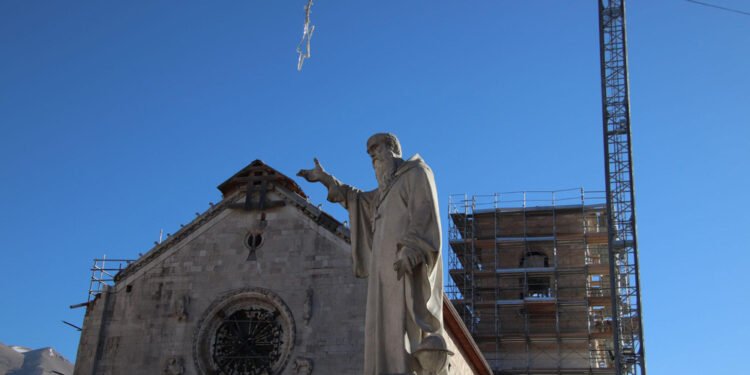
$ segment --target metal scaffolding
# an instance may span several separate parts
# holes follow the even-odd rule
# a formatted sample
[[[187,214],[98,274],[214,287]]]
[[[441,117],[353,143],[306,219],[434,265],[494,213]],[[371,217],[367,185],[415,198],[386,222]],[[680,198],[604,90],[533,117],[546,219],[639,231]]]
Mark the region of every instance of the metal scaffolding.
[[[636,227],[633,180],[626,37],[624,0],[599,0],[599,19],[603,120],[608,228],[609,238],[610,282],[613,287],[612,295],[614,330],[614,358],[617,374],[646,374],[645,356],[643,337]]]
[[[106,254],[100,259],[94,259],[94,263],[91,269],[92,273],[88,295],[88,303],[90,301],[103,292],[105,285],[110,286],[114,285],[114,276],[120,271],[129,265],[134,262],[134,260],[124,259],[107,259]]]
[[[449,242],[452,250],[448,255],[448,277],[447,293],[496,374],[614,374],[613,350],[613,330],[605,196],[602,191],[586,192],[582,189],[559,191],[501,193],[485,196],[450,195],[449,208]]]

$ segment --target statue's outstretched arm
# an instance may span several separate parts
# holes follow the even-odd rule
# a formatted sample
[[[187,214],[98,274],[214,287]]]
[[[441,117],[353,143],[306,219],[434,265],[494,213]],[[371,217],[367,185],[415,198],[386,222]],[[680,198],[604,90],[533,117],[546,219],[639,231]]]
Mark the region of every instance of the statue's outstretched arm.
[[[304,178],[309,182],[320,182],[328,189],[328,201],[335,203],[340,203],[343,207],[348,209],[349,201],[358,197],[361,191],[351,186],[342,183],[326,171],[321,165],[317,158],[314,158],[315,167],[311,169],[303,169],[298,172],[297,175]]]
[[[309,182],[319,182],[323,184],[329,191],[334,184],[335,178],[330,174],[326,172],[319,162],[317,158],[314,158],[315,167],[311,169],[301,169],[296,175],[305,178]]]

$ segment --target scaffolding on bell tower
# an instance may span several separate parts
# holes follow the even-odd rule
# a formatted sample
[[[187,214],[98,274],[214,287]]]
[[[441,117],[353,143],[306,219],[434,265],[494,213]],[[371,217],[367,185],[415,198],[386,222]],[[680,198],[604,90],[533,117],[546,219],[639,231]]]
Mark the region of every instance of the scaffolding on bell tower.
[[[606,214],[606,197],[604,192],[572,189],[559,191],[514,192],[480,196],[451,195],[449,206],[449,243],[452,250],[448,255],[449,281],[445,290],[495,373],[510,374],[615,374],[612,312]]]

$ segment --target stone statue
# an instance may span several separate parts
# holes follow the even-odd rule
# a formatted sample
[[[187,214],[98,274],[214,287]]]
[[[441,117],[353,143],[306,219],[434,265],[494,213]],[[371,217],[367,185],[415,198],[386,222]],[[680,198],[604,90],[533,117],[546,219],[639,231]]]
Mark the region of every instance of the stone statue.
[[[162,374],[167,375],[182,375],[184,372],[184,368],[182,358],[173,356],[167,359],[165,363],[164,370],[163,368]]]
[[[446,356],[446,348],[419,347],[424,342],[445,344],[442,314],[442,284],[441,229],[435,184],[432,172],[418,154],[404,162],[398,139],[391,133],[378,133],[367,140],[367,152],[371,157],[378,185],[377,189],[366,192],[342,183],[325,171],[317,159],[313,169],[299,171],[298,175],[310,182],[320,182],[328,188],[328,201],[342,204],[349,213],[354,272],[357,277],[368,278],[367,304],[366,309],[364,375],[445,374],[444,364],[422,363],[418,360],[429,356],[413,356],[415,352],[431,350]],[[428,336],[436,339],[425,340]]]

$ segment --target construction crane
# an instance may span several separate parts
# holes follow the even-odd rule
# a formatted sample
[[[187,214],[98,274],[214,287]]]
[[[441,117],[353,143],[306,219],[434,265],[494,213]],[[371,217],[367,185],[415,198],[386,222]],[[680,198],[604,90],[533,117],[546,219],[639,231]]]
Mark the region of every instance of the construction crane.
[[[602,104],[605,164],[610,280],[614,343],[612,357],[617,375],[645,375],[646,371],[639,275],[631,140],[625,12],[624,0],[598,0],[599,10],[600,55]],[[309,39],[312,35],[313,28],[308,29],[310,9],[313,0],[308,0],[304,33],[298,49],[300,56],[297,69],[301,69],[303,60],[309,56]],[[308,44],[306,53],[301,50],[306,39]]]
[[[646,375],[638,261],[631,139],[625,15],[624,0],[599,0],[599,24],[603,121],[608,225],[608,238],[614,342],[613,358],[617,375],[631,374]]]

